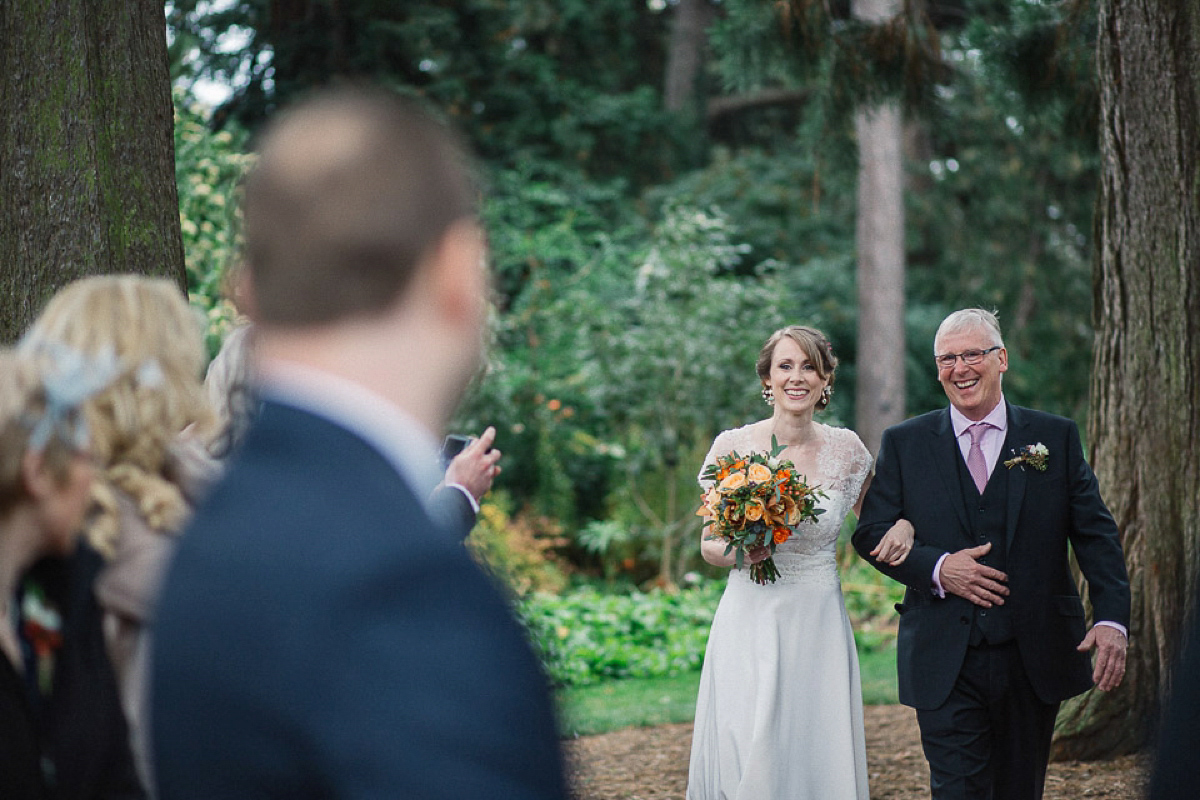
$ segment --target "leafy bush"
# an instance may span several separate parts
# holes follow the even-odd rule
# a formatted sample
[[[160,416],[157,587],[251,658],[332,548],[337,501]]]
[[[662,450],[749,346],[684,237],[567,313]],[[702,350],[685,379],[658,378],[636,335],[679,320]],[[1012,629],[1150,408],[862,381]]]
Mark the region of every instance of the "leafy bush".
[[[177,90],[174,95],[175,107],[174,135],[176,158],[176,178],[189,296],[192,304],[201,310],[207,321],[206,341],[211,355],[215,353],[236,316],[236,310],[223,295],[221,283],[227,271],[235,261],[240,247],[240,183],[253,158],[244,153],[245,135],[231,127],[215,133],[208,129],[206,111],[189,103],[183,93]]]
[[[663,591],[607,593],[589,585],[560,594],[533,593],[521,603],[521,613],[551,676],[558,685],[585,685],[612,678],[676,675],[698,669],[702,662],[708,634],[724,581],[704,581],[694,588],[669,594]]]
[[[565,586],[568,566],[554,554],[555,549],[566,543],[555,520],[525,512],[512,515],[511,501],[505,492],[492,492],[481,505],[476,524],[467,541],[468,547],[476,558],[519,597],[535,592],[557,592]]]
[[[631,589],[613,592],[589,584],[559,593],[533,592],[521,601],[519,610],[550,676],[559,686],[582,686],[613,679],[674,676],[701,668],[711,623],[726,583],[724,579],[697,579],[690,588],[672,593],[655,589],[645,593]],[[855,628],[855,638],[861,653],[886,651],[894,645],[896,615],[891,605],[899,600],[903,589],[855,557],[852,566],[842,568],[846,604]]]

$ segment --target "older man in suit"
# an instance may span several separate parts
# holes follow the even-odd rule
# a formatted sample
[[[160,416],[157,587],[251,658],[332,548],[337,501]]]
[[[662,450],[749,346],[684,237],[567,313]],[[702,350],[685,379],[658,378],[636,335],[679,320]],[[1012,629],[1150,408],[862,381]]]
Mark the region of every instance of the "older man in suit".
[[[152,715],[158,786],[163,800],[198,798],[561,798],[567,795],[547,682],[508,606],[449,530],[437,522],[429,497],[441,476],[436,439],[478,361],[484,313],[483,237],[473,215],[476,192],[456,138],[409,102],[376,90],[324,94],[283,115],[268,129],[245,191],[246,256],[256,304],[260,410],[228,470],[187,531],[166,580],[155,631]]]
[[[1056,714],[1061,701],[1094,686],[1113,690],[1123,677],[1131,597],[1117,529],[1099,494],[1096,479],[1083,454],[1077,427],[1071,420],[1006,403],[1001,387],[1008,360],[996,316],[978,308],[951,313],[935,335],[935,364],[951,407],[911,419],[884,432],[876,469],[853,540],[857,551],[878,569],[906,585],[899,626],[898,657],[900,702],[915,707],[930,771],[932,796],[938,800],[1030,800],[1041,797]],[[901,517],[915,525],[916,544],[903,564],[892,567],[870,556],[888,528]],[[1096,624],[1086,631],[1084,609],[1069,567],[1069,545],[1088,583]],[[1097,649],[1094,669],[1088,662],[1091,649]]]

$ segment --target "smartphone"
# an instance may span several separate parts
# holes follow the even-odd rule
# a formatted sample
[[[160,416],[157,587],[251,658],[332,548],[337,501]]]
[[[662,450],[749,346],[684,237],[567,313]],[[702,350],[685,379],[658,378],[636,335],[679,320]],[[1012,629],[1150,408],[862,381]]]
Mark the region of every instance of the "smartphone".
[[[442,444],[441,453],[443,463],[448,465],[453,458],[459,454],[471,441],[472,437],[460,434],[451,434],[446,436]]]

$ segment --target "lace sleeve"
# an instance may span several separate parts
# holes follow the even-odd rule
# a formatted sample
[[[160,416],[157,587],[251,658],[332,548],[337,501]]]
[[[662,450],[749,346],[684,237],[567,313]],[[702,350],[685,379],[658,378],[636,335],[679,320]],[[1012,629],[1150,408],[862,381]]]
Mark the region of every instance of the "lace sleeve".
[[[847,429],[835,429],[836,439],[831,455],[831,462],[828,466],[828,474],[835,475],[838,486],[853,503],[857,501],[863,485],[872,471],[873,460],[869,452],[856,433]]]

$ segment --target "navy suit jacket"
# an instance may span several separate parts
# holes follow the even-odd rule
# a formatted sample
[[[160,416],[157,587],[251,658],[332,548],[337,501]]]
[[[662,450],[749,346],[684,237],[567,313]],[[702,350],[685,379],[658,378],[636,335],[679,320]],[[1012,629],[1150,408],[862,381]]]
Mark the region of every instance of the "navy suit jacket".
[[[506,601],[453,535],[431,521],[418,498],[396,471],[369,443],[321,417],[268,401],[220,483],[197,512],[165,580],[155,633],[152,711],[155,762],[161,800],[244,798],[565,798],[566,790],[548,684]]]
[[[1084,457],[1077,428],[1072,420],[1008,404],[1008,431],[996,470],[1023,447],[1041,442],[1050,451],[1045,472],[1018,466],[1009,470],[1006,515],[1006,570],[1010,592],[1006,599],[1022,661],[1034,691],[1043,702],[1056,703],[1092,687],[1090,657],[1075,650],[1086,634],[1084,608],[1070,570],[1068,542],[1087,581],[1095,619],[1129,625],[1130,593],[1117,527],[1100,496],[1095,476]],[[898,655],[899,700],[923,711],[936,708],[948,697],[966,654],[974,608],[969,601],[951,594],[939,600],[932,591],[932,573],[941,554],[976,546],[959,478],[958,462],[963,459],[946,408],[908,420],[884,432],[874,475],[852,542],[860,555],[886,574],[907,585],[899,622]],[[905,562],[896,568],[881,564],[868,556],[889,528],[897,519],[906,518],[915,526],[916,543]]]

